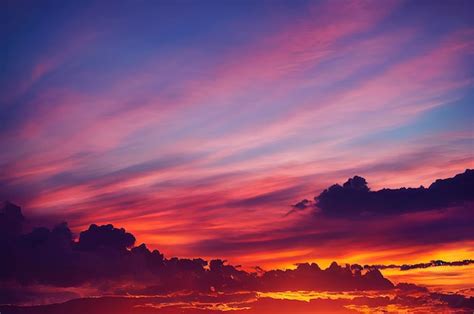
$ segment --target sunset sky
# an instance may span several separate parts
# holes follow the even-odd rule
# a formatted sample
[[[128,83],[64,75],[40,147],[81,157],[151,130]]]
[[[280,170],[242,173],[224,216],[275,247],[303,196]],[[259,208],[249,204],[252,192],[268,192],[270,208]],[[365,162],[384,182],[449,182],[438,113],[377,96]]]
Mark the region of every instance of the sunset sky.
[[[313,205],[297,210],[291,206],[304,199],[311,200],[329,186],[357,175],[364,177],[371,189],[429,186],[435,179],[452,177],[474,166],[474,1],[143,1],[39,1],[8,1],[0,17],[5,24],[0,33],[7,49],[1,49],[0,107],[0,200],[9,200],[21,206],[30,226],[41,224],[50,226],[65,220],[76,234],[93,223],[121,226],[150,248],[158,249],[167,256],[221,258],[244,267],[288,268],[299,262],[316,262],[327,267],[331,261],[374,264],[427,262],[433,259],[458,260],[474,257],[473,208],[448,208],[377,217],[369,220],[320,216]]]

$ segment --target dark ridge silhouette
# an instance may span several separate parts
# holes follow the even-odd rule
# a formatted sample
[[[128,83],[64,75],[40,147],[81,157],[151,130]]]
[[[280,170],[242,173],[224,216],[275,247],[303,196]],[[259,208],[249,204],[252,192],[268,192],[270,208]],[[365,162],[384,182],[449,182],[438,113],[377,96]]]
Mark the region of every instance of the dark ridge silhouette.
[[[354,176],[342,185],[336,184],[323,191],[319,196],[315,197],[315,205],[320,209],[323,214],[330,216],[349,218],[403,214],[404,213],[438,209],[462,204],[466,202],[474,200],[474,170],[468,169],[463,173],[458,174],[452,178],[444,179],[439,179],[434,182],[427,188],[422,187],[416,188],[384,189],[376,191],[370,191],[366,180],[359,176]]]

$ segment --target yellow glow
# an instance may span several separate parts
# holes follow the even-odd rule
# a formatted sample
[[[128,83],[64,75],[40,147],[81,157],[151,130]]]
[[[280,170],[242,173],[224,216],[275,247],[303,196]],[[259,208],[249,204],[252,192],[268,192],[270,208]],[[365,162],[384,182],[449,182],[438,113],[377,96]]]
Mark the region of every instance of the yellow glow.
[[[403,282],[407,282],[425,286],[439,290],[450,291],[474,287],[474,265],[461,266],[443,266],[420,269],[414,269],[405,271],[401,271],[397,269],[390,269],[382,270],[383,275],[395,283]]]
[[[393,296],[393,293],[389,292],[385,293],[378,291],[377,292],[367,291],[334,292],[327,291],[282,291],[278,292],[258,292],[258,297],[266,297],[275,299],[286,300],[292,300],[303,301],[308,302],[314,299],[322,298],[323,299],[330,299],[334,300],[341,299],[347,299],[349,300],[355,297],[368,296]]]

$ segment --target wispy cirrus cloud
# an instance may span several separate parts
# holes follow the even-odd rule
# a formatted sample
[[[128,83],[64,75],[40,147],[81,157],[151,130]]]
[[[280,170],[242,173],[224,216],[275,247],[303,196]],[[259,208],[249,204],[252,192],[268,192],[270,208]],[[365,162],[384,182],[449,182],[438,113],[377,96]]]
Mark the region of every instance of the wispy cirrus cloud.
[[[124,4],[104,10],[86,3],[81,10],[74,10],[73,21],[92,16],[100,9],[108,23],[93,18],[86,28],[62,22],[63,11],[49,22],[38,16],[39,27],[21,37],[26,47],[16,46],[18,56],[9,59],[15,71],[12,82],[19,87],[1,99],[10,104],[2,109],[2,147],[8,147],[0,152],[0,196],[23,204],[26,211],[37,218],[59,220],[70,215],[73,230],[79,230],[93,222],[121,224],[152,246],[167,248],[171,254],[190,256],[199,244],[215,241],[215,247],[229,234],[238,242],[291,226],[304,212],[285,216],[294,201],[316,195],[328,185],[358,173],[368,176],[373,187],[416,186],[472,168],[472,131],[465,119],[473,113],[465,108],[471,97],[472,75],[469,71],[473,49],[472,24],[451,20],[434,6],[429,11],[401,2],[349,2],[324,2],[298,6],[289,11],[279,6],[259,7],[257,15],[246,14],[243,22],[239,5],[222,20],[215,15],[203,22],[201,18],[213,10],[190,12],[187,19],[172,22],[164,13],[175,8],[136,6],[133,18]],[[279,247],[290,258],[296,235],[315,240],[303,241],[295,254],[310,256],[319,236],[305,227],[278,244],[278,238],[266,237],[259,249]],[[433,32],[430,25],[435,16],[444,32]],[[246,262],[258,263],[258,252],[248,253]],[[334,225],[334,241],[344,234],[336,221]],[[21,61],[31,57],[31,61],[24,68]],[[177,41],[169,33],[178,32]],[[461,11],[451,16],[464,17]],[[216,254],[211,247],[206,254]],[[63,31],[47,32],[61,27]]]

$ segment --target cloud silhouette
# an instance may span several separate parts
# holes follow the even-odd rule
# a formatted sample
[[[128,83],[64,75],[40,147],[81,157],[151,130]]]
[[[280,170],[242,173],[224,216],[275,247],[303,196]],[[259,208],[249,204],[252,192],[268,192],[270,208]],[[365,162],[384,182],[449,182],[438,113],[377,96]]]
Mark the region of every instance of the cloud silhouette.
[[[315,203],[322,213],[329,216],[354,218],[361,217],[392,215],[443,208],[460,204],[464,202],[474,200],[474,170],[468,169],[463,173],[447,179],[438,179],[427,188],[422,187],[416,188],[384,189],[376,191],[370,191],[365,179],[358,176],[351,178],[342,185],[336,184],[324,190],[319,196],[315,197]]]
[[[399,265],[340,265],[333,263],[326,269],[322,269],[316,264],[302,263],[292,270],[275,270],[252,272],[242,270],[219,259],[207,261],[200,258],[166,258],[157,250],[150,251],[145,244],[136,245],[134,236],[122,228],[117,228],[112,225],[90,225],[88,229],[81,232],[76,240],[66,223],[62,223],[51,229],[40,227],[26,233],[22,233],[24,218],[19,207],[7,202],[0,212],[0,251],[2,255],[0,262],[0,282],[5,283],[2,287],[3,295],[2,302],[11,303],[18,302],[21,289],[41,285],[59,287],[101,286],[101,293],[151,295],[185,290],[204,293],[215,292],[299,290],[330,291],[349,291],[388,290],[401,289],[382,276],[380,269],[397,267],[402,270],[448,265],[454,266],[471,264],[471,260],[449,262],[433,261],[426,263]],[[327,241],[342,241],[360,229],[362,239],[370,240],[375,233],[366,234],[361,231],[368,229],[366,222],[379,223],[384,220],[388,229],[395,228],[384,237],[383,241],[393,243],[409,237],[410,241],[428,243],[445,240],[445,236],[432,237],[434,230],[441,230],[453,235],[452,241],[464,236],[459,230],[469,232],[470,220],[463,216],[471,212],[469,206],[453,212],[445,212],[448,216],[428,222],[422,219],[423,226],[429,229],[420,232],[419,220],[413,225],[408,221],[401,225],[392,226],[391,208],[382,207],[383,219],[365,221],[359,219],[346,231],[342,227],[346,226],[344,219],[340,219],[340,203],[336,203],[336,215],[322,216],[322,225],[329,221],[340,223],[339,232],[332,229],[322,230],[317,234],[289,233],[287,238],[265,240],[261,244],[266,249],[277,248],[283,240],[288,245],[318,243],[320,247],[327,247]],[[387,190],[371,192],[364,178],[356,176],[337,188],[354,203],[355,213],[366,215],[360,204],[378,204],[380,195],[386,195],[390,198],[410,199],[404,194],[415,195],[409,208],[418,211],[453,205],[470,200],[469,189],[472,183],[472,170],[467,171],[450,179],[438,180],[428,188]],[[239,251],[251,250],[260,244],[252,240],[247,244],[237,243]],[[428,207],[413,206],[426,199],[425,193],[437,196]],[[300,210],[313,205],[307,200],[293,205]],[[307,230],[297,225],[298,233]],[[321,208],[324,215],[330,208]],[[405,207],[398,212],[410,212]],[[222,248],[232,246],[224,242]],[[313,225],[314,221],[308,221],[308,227]],[[412,235],[413,230],[417,231],[417,237]],[[28,290],[30,300],[33,293]],[[333,192],[326,192],[331,198]]]
[[[464,259],[466,260],[455,261],[449,262],[441,260],[433,260],[429,262],[425,263],[407,264],[398,265],[394,264],[386,265],[364,265],[363,268],[366,269],[394,269],[398,268],[402,271],[405,271],[413,269],[418,269],[434,267],[447,266],[466,266],[472,264],[474,264],[474,260],[470,259]]]
[[[300,211],[302,211],[310,207],[311,207],[312,203],[310,200],[304,199],[293,205],[290,206],[293,208],[284,215],[287,216],[293,213]]]
[[[428,191],[440,185],[440,194],[450,195],[450,200],[436,203],[437,207],[428,207],[432,210],[416,208],[412,210],[402,209],[397,213],[386,211],[382,203],[380,213],[362,212],[360,204],[365,201],[366,194],[379,192],[367,192],[366,183],[361,179],[350,180],[346,185],[347,189],[361,191],[362,196],[361,200],[353,200],[354,208],[348,208],[345,216],[340,212],[330,214],[319,209],[311,202],[301,215],[289,220],[284,227],[278,225],[260,230],[250,230],[242,234],[223,234],[218,237],[196,241],[186,248],[207,256],[223,255],[229,258],[239,259],[243,252],[256,255],[254,263],[264,267],[268,261],[267,255],[273,254],[277,256],[270,262],[289,263],[304,261],[302,256],[279,257],[278,253],[283,251],[312,249],[314,256],[333,260],[335,256],[347,256],[347,251],[359,253],[374,250],[384,247],[385,251],[413,249],[421,246],[427,251],[439,251],[439,245],[454,245],[461,247],[474,239],[474,235],[472,231],[474,202],[469,195],[470,184],[468,178],[472,178],[472,169],[450,179],[436,181]],[[461,189],[461,193],[441,187],[445,181]],[[410,255],[406,258],[423,260],[423,251]],[[303,201],[295,204],[302,208],[308,203]],[[397,189],[396,192],[402,194],[404,189]],[[334,202],[340,202],[333,194]],[[439,204],[450,204],[437,208]],[[290,215],[295,208],[285,214]],[[441,199],[447,199],[445,195]]]
[[[4,225],[10,221],[17,221],[15,232],[3,233],[0,242],[0,249],[3,257],[0,261],[0,281],[16,283],[15,290],[19,284],[27,286],[40,284],[61,287],[68,287],[107,282],[111,286],[106,290],[125,293],[146,294],[164,293],[184,290],[205,292],[214,291],[269,291],[281,289],[340,290],[376,290],[393,289],[393,284],[382,276],[378,269],[370,269],[364,274],[349,265],[343,266],[334,263],[327,269],[321,269],[315,264],[300,264],[295,270],[273,270],[257,274],[244,271],[219,259],[208,261],[198,258],[194,259],[166,258],[157,250],[151,251],[143,244],[134,247],[136,237],[122,229],[116,228],[112,225],[92,225],[80,234],[77,242],[66,223],[59,224],[51,230],[43,227],[36,228],[25,234],[15,233],[20,228],[23,217],[18,206],[7,203],[3,209],[0,223]],[[13,298],[5,301],[14,302],[16,298],[14,293],[4,293],[5,297],[9,295]]]
[[[115,228],[111,224],[99,226],[92,224],[89,229],[80,233],[79,241],[77,245],[79,249],[84,250],[95,250],[103,248],[107,248],[119,250],[124,250],[131,247],[135,244],[135,237],[131,234],[126,232],[123,228],[119,229]]]
[[[16,205],[12,203],[7,201],[4,205],[0,212],[0,237],[7,237],[14,236],[20,233],[22,228],[22,224],[24,220],[24,218],[21,212],[21,208]]]

